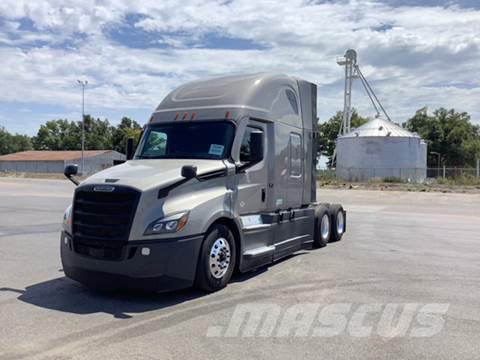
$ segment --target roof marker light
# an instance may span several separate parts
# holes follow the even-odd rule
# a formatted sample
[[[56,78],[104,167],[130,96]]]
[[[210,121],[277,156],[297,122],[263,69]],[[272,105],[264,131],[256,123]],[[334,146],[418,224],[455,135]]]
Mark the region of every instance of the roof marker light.
[[[194,111],[191,116],[191,120],[194,120],[196,118],[196,114]]]
[[[176,120],[178,120],[179,114],[179,112],[176,112],[175,119]]]
[[[188,114],[186,111],[183,115],[182,120],[186,120],[188,116]]]
[[[230,111],[227,111],[225,115],[225,118],[228,119],[229,119],[231,114]]]
[[[152,123],[154,121],[154,117],[153,114],[150,118],[149,123]]]

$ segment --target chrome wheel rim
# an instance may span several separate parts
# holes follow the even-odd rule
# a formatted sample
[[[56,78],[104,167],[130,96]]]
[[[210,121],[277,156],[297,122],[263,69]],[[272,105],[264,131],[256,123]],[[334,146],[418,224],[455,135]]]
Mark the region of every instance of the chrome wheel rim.
[[[324,214],[322,217],[321,222],[321,230],[320,228],[322,239],[324,240],[328,240],[329,235],[330,231],[330,220],[328,214]]]
[[[210,250],[209,265],[210,272],[213,277],[219,279],[223,277],[227,272],[229,268],[230,264],[230,259],[231,255],[230,248],[228,241],[224,238],[219,238],[215,240]]]
[[[339,235],[343,234],[344,230],[344,215],[343,211],[339,211],[337,214],[337,219],[336,224],[337,232]]]

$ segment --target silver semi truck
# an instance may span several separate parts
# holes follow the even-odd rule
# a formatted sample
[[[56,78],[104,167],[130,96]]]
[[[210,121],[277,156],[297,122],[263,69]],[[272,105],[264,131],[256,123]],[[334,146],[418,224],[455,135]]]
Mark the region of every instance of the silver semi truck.
[[[226,77],[189,83],[171,92],[155,110],[140,139],[135,152],[125,163],[100,172],[79,183],[75,179],[77,166],[66,166],[65,175],[77,184],[72,205],[65,211],[61,241],[61,257],[65,275],[89,287],[155,290],[171,290],[194,286],[208,292],[226,287],[234,271],[246,272],[274,262],[301,249],[323,247],[330,241],[339,241],[346,230],[346,213],[341,206],[316,202],[316,157],[317,141],[316,86],[309,82],[279,74],[256,74]]]

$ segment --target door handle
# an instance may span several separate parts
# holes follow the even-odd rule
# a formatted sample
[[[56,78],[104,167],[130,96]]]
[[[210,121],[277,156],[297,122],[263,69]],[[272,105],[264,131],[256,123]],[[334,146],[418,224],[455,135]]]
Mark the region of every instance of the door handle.
[[[264,202],[265,202],[266,196],[266,192],[265,188],[262,188],[261,193],[261,201]]]

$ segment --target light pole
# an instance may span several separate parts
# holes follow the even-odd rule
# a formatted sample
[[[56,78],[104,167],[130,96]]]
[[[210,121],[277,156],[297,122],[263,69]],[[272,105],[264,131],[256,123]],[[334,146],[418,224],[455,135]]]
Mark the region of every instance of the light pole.
[[[437,177],[439,177],[440,166],[441,158],[441,154],[438,152],[431,151],[430,154],[435,155],[438,157],[437,164]]]
[[[83,176],[84,172],[84,154],[85,132],[84,119],[85,121],[84,106],[84,101],[85,87],[87,86],[88,82],[87,80],[77,80],[78,82],[82,87],[82,129],[81,150],[81,154],[82,162],[81,173]]]

